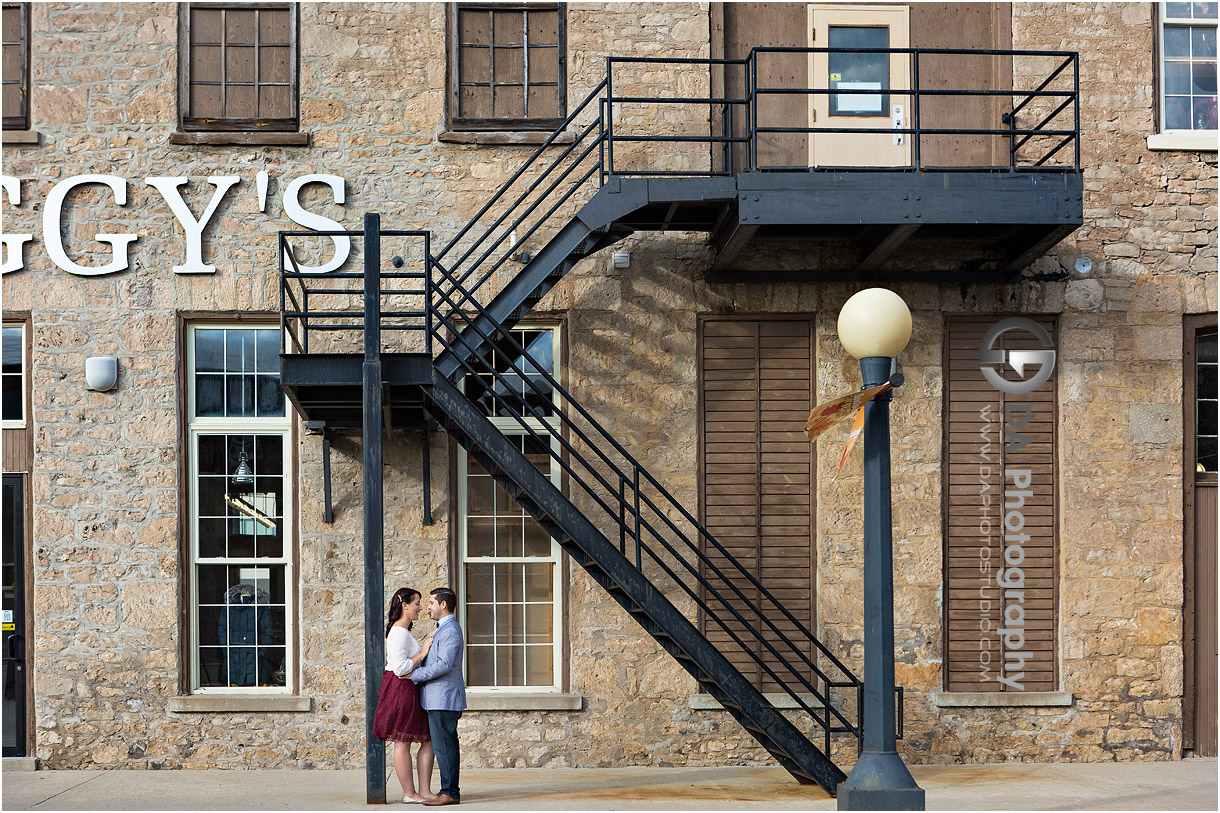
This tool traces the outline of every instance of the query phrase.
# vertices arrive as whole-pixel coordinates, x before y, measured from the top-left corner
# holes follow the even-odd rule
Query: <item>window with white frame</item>
[[[459,498],[458,502],[459,600],[466,637],[467,686],[473,688],[561,689],[562,665],[562,563],[560,547],[477,462],[461,450],[458,461]],[[554,327],[524,327],[512,330],[512,336],[538,365],[522,363],[505,341],[494,352],[492,362],[503,378],[468,376],[464,384],[468,396],[482,406],[495,425],[512,438],[526,457],[560,486],[560,467],[550,452],[560,446],[547,427],[558,429],[552,393],[539,368],[557,378],[558,329]],[[535,438],[513,414],[522,416]],[[525,378],[511,370],[513,365],[525,372]]]
[[[273,327],[194,325],[188,330],[188,412],[190,468],[190,510],[192,687],[195,691],[286,692],[292,685],[292,614],[287,611],[292,583],[291,562],[292,518],[289,475],[289,419],[279,381],[279,330]]]
[[[25,338],[23,325],[5,324],[0,329],[0,355],[2,359],[0,370],[0,385],[2,389],[0,396],[0,414],[3,428],[22,428],[26,427],[25,368]]]
[[[1166,133],[1216,132],[1217,128],[1217,2],[1165,2],[1160,5],[1160,84],[1160,130]]]

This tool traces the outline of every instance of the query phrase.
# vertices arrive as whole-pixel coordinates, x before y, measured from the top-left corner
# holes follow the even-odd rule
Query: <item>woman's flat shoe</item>
[[[421,804],[425,800],[419,799],[414,799],[408,796],[403,796],[402,802],[405,804]]]

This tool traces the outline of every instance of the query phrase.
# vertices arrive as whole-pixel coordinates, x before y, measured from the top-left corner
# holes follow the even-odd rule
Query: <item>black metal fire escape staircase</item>
[[[561,206],[602,168],[600,152],[606,143],[600,118],[583,130],[488,230],[464,243],[466,229],[438,255],[434,269],[436,313],[450,329],[432,334],[443,348],[434,361],[434,382],[421,388],[427,411],[639,624],[787,770],[802,782],[819,784],[833,794],[845,775],[828,757],[832,733],[857,733],[859,721],[848,719],[840,693],[855,707],[860,683],[760,582],[701,527],[697,520],[517,341],[510,329],[580,260],[624,238],[637,228],[639,211],[655,203],[638,184],[634,194],[615,183],[603,184],[486,304],[464,283],[477,275],[476,291],[513,257],[498,250],[506,235],[523,228],[525,242],[547,221],[529,222],[530,194],[553,176],[577,178],[551,210]],[[743,675],[688,617],[694,607],[783,686],[824,736],[824,750],[817,747]],[[488,417],[509,414],[562,466],[571,497],[555,486]],[[690,187],[673,183],[673,206],[706,204],[702,189],[686,200]],[[485,403],[477,405],[459,385],[491,378],[492,384],[479,390]],[[600,102],[601,86],[569,118],[569,127],[586,108]],[[491,362],[492,349],[512,359],[507,369]],[[451,267],[443,265],[459,244],[465,249]],[[507,397],[525,386],[525,397]]]
[[[606,78],[449,243],[433,256],[429,238],[410,271],[378,273],[416,285],[391,292],[401,304],[394,311],[377,305],[380,330],[419,330],[425,345],[401,356],[432,363],[417,370],[412,388],[389,394],[438,422],[669,654],[800,782],[819,784],[833,795],[846,775],[830,760],[833,734],[859,738],[861,681],[739,563],[653,475],[521,345],[512,329],[579,261],[639,230],[715,230],[745,203],[732,151],[740,146],[753,162],[758,126],[752,98],[764,91],[755,84],[748,99],[703,98],[692,101],[721,106],[719,135],[615,135],[615,108],[639,99],[613,95],[610,69]],[[284,327],[298,353],[309,353],[310,330],[340,330],[320,304],[327,289],[296,268],[284,273]],[[699,143],[722,151],[718,170],[618,172],[615,144],[652,146],[654,141],[681,149]],[[488,416],[509,417],[563,470],[565,489],[558,488]],[[741,657],[749,659],[788,696],[792,719],[775,706],[704,633],[712,631]],[[742,105],[754,119],[746,135],[737,135],[732,111]],[[359,317],[360,311],[332,309],[335,319]],[[720,60],[720,64],[743,65],[753,78],[751,60]],[[299,410],[311,408],[285,383]],[[1027,133],[1008,122],[1013,141]],[[380,235],[420,236],[423,232],[386,232]]]

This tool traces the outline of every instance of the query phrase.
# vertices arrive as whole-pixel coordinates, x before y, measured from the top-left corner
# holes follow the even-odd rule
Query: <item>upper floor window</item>
[[[454,130],[554,130],[566,115],[565,67],[566,63],[566,35],[563,4],[460,4],[455,9],[451,46],[449,115]]]
[[[1217,131],[1217,4],[1213,2],[1165,2],[1161,7],[1160,22],[1160,120],[1162,132]]]
[[[2,387],[2,403],[0,407],[2,414],[2,424],[4,428],[24,428],[26,424],[25,407],[25,347],[23,326],[5,324],[0,332],[0,355],[2,355],[2,372],[0,376]]]
[[[2,51],[3,67],[2,90],[3,130],[28,130],[30,126],[29,119],[29,3],[4,3],[2,10]]]
[[[184,6],[180,13],[180,121],[182,130],[294,131],[298,129],[298,13],[296,4],[266,4],[208,3]]]

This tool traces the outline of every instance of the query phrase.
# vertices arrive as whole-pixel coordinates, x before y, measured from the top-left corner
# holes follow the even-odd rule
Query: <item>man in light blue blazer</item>
[[[457,597],[451,589],[443,587],[431,591],[428,607],[430,617],[438,622],[430,651],[423,662],[410,673],[411,680],[420,685],[421,705],[428,713],[429,730],[440,774],[441,787],[437,797],[422,804],[440,806],[460,803],[459,777],[460,759],[457,725],[466,707],[465,686],[463,676],[464,637],[455,615]]]

